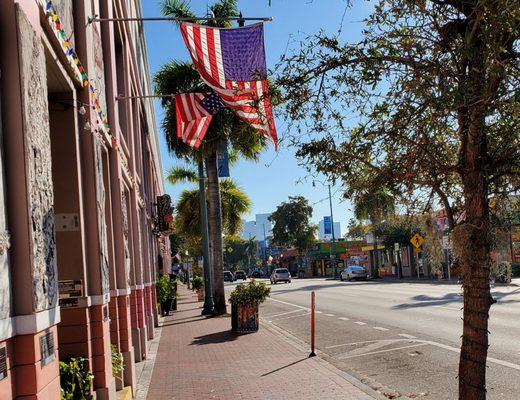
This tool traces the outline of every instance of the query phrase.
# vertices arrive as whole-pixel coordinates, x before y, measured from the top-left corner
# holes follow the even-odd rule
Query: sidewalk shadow
[[[162,323],[162,327],[172,326],[189,323],[202,321],[202,320],[206,319],[205,315],[204,317],[190,317],[182,319],[176,319],[172,320],[167,323]]]
[[[234,333],[230,330],[224,330],[226,331],[217,332],[195,337],[190,345],[197,345],[216,344],[234,341],[237,339],[238,335]]]
[[[298,360],[286,365],[273,370],[268,372],[261,375],[261,377],[264,377],[289,367],[299,363],[303,361],[308,360],[308,357],[305,357],[305,358]]]
[[[417,295],[411,298],[413,302],[399,304],[392,307],[394,309],[406,309],[423,307],[449,305],[451,304],[456,305],[463,306],[463,299],[462,292],[453,292],[451,293],[447,293],[441,297],[436,297],[425,295]],[[496,291],[492,292],[493,298],[500,304],[507,304],[520,302],[520,300],[512,299],[505,299],[506,297],[518,294],[520,289],[517,289],[510,292]]]

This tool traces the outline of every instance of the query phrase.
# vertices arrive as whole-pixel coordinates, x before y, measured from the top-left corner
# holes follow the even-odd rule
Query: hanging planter
[[[230,300],[232,310],[231,317],[232,331],[239,333],[252,333],[258,331],[259,327],[259,306],[269,295],[270,289],[262,282],[258,283],[253,279],[250,283],[238,285],[231,293]]]

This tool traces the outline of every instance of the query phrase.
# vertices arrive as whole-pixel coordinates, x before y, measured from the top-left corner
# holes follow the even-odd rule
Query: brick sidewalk
[[[295,399],[302,400],[329,399],[369,400],[373,398],[341,376],[323,365],[323,361],[315,358],[309,359],[307,355],[270,331],[261,327],[258,333],[243,335],[235,335],[230,330],[230,317],[206,318],[200,316],[201,306],[195,295],[180,286],[179,310],[164,320],[160,342],[147,398],[151,400],[174,399],[178,400],[233,399]]]

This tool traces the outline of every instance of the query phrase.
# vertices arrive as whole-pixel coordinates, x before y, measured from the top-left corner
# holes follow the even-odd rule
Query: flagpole
[[[95,15],[87,18],[87,26],[95,22],[120,22],[129,21],[152,22],[168,21],[181,22],[194,22],[202,20],[223,21],[249,21],[272,22],[274,18],[270,17],[199,17],[138,17],[116,18],[101,18],[97,15]]]
[[[205,293],[203,309],[201,315],[211,315],[214,313],[214,309],[212,275],[210,260],[209,237],[206,198],[206,178],[204,170],[203,161],[199,161],[198,164],[199,186],[199,197],[201,222],[203,257],[204,287]]]

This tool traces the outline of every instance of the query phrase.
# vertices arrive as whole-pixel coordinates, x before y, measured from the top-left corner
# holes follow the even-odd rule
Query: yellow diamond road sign
[[[423,244],[425,240],[424,239],[419,233],[417,233],[412,237],[411,242],[415,248],[419,249]]]

